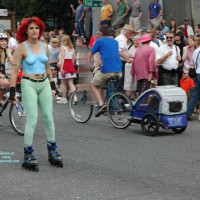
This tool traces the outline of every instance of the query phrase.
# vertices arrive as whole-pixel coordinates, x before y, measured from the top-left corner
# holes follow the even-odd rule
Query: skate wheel
[[[25,163],[23,163],[22,166],[24,168],[27,170],[34,171],[34,172],[38,172],[39,171],[39,167],[37,165],[29,166]]]

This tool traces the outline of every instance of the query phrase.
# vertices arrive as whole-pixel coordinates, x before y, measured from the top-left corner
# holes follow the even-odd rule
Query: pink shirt
[[[153,74],[153,79],[157,79],[157,72],[155,62],[155,52],[154,48],[151,47],[147,45],[143,45],[142,47],[139,47],[135,54],[135,56],[132,64],[132,68],[131,72],[132,76],[136,76],[136,80],[144,79],[148,79],[149,74],[152,72]]]

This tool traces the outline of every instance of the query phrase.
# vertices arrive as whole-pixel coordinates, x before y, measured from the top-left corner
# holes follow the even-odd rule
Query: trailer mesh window
[[[169,102],[169,111],[172,112],[180,112],[182,109],[182,102],[176,101],[172,102]]]

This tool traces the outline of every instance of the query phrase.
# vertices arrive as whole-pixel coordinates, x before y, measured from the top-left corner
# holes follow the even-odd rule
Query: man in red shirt
[[[188,70],[184,70],[182,76],[182,78],[180,80],[180,86],[187,94],[188,95],[190,89],[194,87],[194,83],[193,79],[189,77],[188,72]]]

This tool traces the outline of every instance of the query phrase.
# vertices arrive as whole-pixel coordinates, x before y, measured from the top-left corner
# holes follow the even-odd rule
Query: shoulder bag
[[[195,78],[196,76],[196,70],[198,66],[198,61],[197,63],[198,59],[199,56],[200,52],[200,50],[197,56],[196,62],[195,63],[195,67],[189,69],[189,73],[188,73],[191,78]]]

